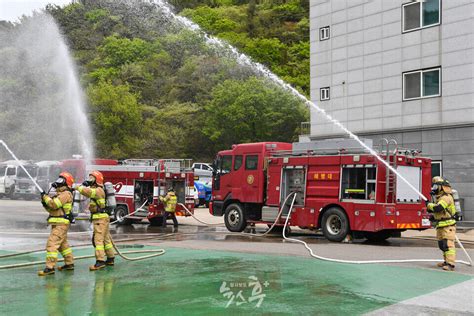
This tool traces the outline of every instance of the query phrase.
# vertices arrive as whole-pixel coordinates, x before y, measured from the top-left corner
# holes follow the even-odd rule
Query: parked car
[[[192,168],[194,172],[195,180],[197,180],[203,182],[210,182],[212,181],[212,177],[213,169],[211,165],[207,163],[201,163],[197,162],[199,163],[193,163]]]

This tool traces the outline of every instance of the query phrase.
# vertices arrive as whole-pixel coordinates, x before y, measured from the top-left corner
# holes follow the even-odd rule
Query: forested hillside
[[[134,157],[165,157],[209,159],[218,151],[234,143],[271,140],[278,141],[293,141],[297,139],[300,122],[308,120],[308,112],[299,100],[254,73],[251,69],[242,66],[204,42],[201,35],[182,27],[162,14],[157,6],[149,2],[98,0],[84,0],[64,7],[49,5],[46,9],[58,23],[79,66],[82,84],[86,90],[89,106],[89,115],[97,138],[95,142],[98,156],[115,158]],[[309,94],[309,43],[308,0],[269,0],[265,1],[217,0],[193,1],[171,0],[177,11],[182,16],[190,18],[207,32],[225,40],[267,67],[304,93]]]

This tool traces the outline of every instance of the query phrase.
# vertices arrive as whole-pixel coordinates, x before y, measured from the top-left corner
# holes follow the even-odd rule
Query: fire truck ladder
[[[381,153],[385,153],[387,163],[395,169],[397,168],[397,163],[398,143],[393,139],[388,140],[384,138],[380,140]],[[385,194],[385,203],[395,203],[396,199],[396,183],[397,179],[395,174],[387,168],[386,172],[385,189],[386,187]],[[391,149],[391,145],[395,145],[392,151]]]

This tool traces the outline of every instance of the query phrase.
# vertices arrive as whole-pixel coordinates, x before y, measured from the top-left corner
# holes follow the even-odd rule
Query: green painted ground
[[[77,261],[74,273],[57,273],[53,276],[42,278],[36,276],[37,268],[26,268],[10,270],[0,270],[0,315],[114,315],[137,314],[143,315],[170,314],[190,314],[211,315],[224,314],[360,314],[470,279],[464,275],[419,269],[374,265],[350,265],[329,263],[307,258],[233,253],[227,252],[190,250],[170,248],[164,256],[137,262],[128,262],[118,259],[116,267],[96,272],[88,272],[88,266],[93,259]],[[262,285],[261,293],[249,283],[254,275]],[[253,289],[255,296],[264,294],[260,307],[256,307],[259,297],[249,303]],[[24,261],[42,259],[43,254],[35,256],[23,256]],[[19,257],[15,260],[0,259],[0,265],[19,262]],[[91,254],[91,249],[75,250],[76,255]],[[226,308],[233,294],[235,299]]]

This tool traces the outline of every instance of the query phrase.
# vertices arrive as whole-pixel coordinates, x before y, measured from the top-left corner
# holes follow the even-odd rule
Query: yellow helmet
[[[449,181],[445,179],[440,176],[436,176],[432,178],[432,192],[435,193],[439,192],[440,191],[444,191],[444,192],[449,194],[452,193],[451,185],[450,185]]]

